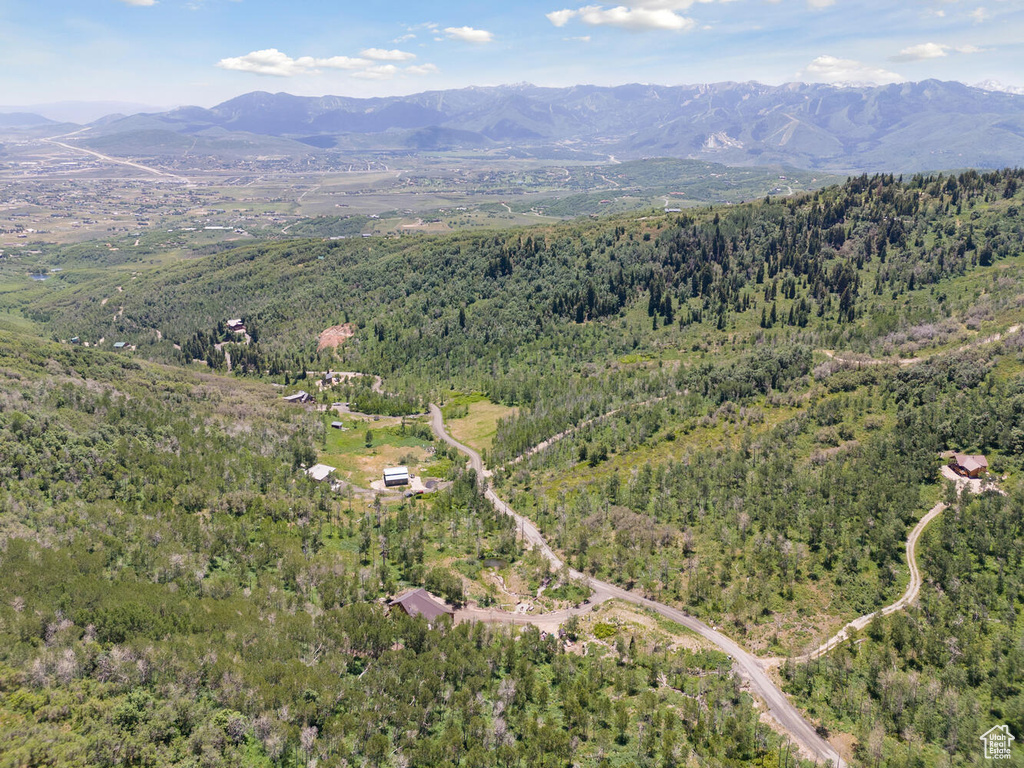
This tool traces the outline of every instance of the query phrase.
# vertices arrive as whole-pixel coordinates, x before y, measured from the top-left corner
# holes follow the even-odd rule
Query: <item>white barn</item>
[[[383,479],[386,487],[390,487],[404,485],[408,485],[410,481],[410,476],[408,468],[404,466],[385,468],[383,472]]]

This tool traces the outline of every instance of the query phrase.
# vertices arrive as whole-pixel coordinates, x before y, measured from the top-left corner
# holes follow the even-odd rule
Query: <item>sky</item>
[[[789,81],[881,84],[934,78],[974,83],[991,80],[1024,87],[1024,0],[623,0],[623,4],[578,4],[587,0],[408,1],[290,0],[0,0],[0,105],[27,105],[63,101],[125,101],[164,107],[186,105],[211,106],[238,95],[257,90],[308,95],[381,96],[460,87],[528,82],[539,86],[610,85],[637,82],[669,85],[754,80],[774,85]]]

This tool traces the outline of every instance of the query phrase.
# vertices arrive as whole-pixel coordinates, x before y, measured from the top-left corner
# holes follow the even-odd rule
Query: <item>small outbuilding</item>
[[[410,616],[423,616],[431,624],[444,615],[454,619],[454,610],[441,601],[435,598],[424,589],[420,588],[404,594],[389,603],[390,607],[398,607]]]
[[[122,349],[126,347],[126,342],[120,341],[113,344],[113,348],[118,350]]]
[[[227,329],[235,333],[244,333],[246,329],[243,320],[239,318],[227,320]]]
[[[292,395],[286,396],[282,399],[289,403],[306,403],[311,402],[312,398],[306,391],[300,391]]]
[[[962,476],[972,478],[978,478],[988,472],[988,463],[985,455],[971,455],[959,453],[954,453],[950,460],[949,465],[956,473]]]
[[[345,429],[344,428],[343,422],[339,421],[333,421],[330,426],[335,429],[341,430]]]
[[[398,466],[400,467],[384,468],[383,473],[384,486],[391,487],[404,485],[408,485],[410,481],[410,476],[408,468],[404,466]]]
[[[331,474],[335,471],[335,468],[324,464],[316,464],[308,469],[306,473],[313,481],[321,482],[328,479]]]

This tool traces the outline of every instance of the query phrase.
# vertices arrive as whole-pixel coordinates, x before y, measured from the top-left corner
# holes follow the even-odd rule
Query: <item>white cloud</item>
[[[416,35],[410,32],[396,38],[391,42],[398,43],[402,43],[416,38]]]
[[[326,58],[302,57],[295,59],[276,49],[272,48],[252,52],[243,56],[226,58],[219,61],[216,65],[223,69],[247,72],[256,74],[283,77],[289,77],[316,72],[322,68],[355,71],[371,69],[371,62],[366,59],[338,56]]]
[[[569,42],[582,42],[587,43],[591,41],[591,36],[586,35],[584,36],[566,37],[562,39]]]
[[[555,11],[546,14],[546,16],[551,23],[556,27],[562,27],[577,14],[577,11],[566,9]]]
[[[366,80],[388,80],[399,74],[406,74],[419,76],[437,73],[439,67],[430,63],[400,68],[395,63],[377,63],[388,61],[379,54],[394,54],[399,52],[370,49],[364,50],[361,57],[338,56],[323,58],[305,56],[293,58],[275,48],[252,52],[244,56],[223,59],[216,65],[224,69],[282,77],[290,77],[318,73],[326,69],[344,70],[350,72],[351,77]],[[396,56],[392,56],[393,61],[408,60]]]
[[[938,44],[929,42],[908,47],[902,50],[896,55],[889,58],[894,61],[918,61],[928,59],[944,57],[947,55],[948,46]]]
[[[983,7],[979,7],[969,14],[975,23],[981,23],[987,20],[990,16],[989,12]]]
[[[634,31],[649,30],[669,30],[678,31],[692,29],[695,25],[693,19],[681,16],[672,8],[685,6],[680,2],[659,2],[655,0],[638,3],[631,7],[619,6],[608,8],[596,5],[585,6],[574,10],[568,9],[548,13],[547,17],[555,27],[563,27],[570,19],[577,18],[590,26],[613,26]],[[693,3],[685,3],[686,8]]]
[[[392,64],[374,65],[352,73],[352,77],[363,79],[383,80],[392,78],[399,68]]]
[[[675,11],[688,9],[696,3],[709,3],[715,0],[638,0],[632,4],[633,7],[651,10],[673,10]]]
[[[450,39],[455,39],[473,43],[484,43],[491,42],[493,38],[493,34],[488,31],[477,29],[467,26],[461,27],[448,27],[443,30]]]
[[[910,62],[945,57],[950,52],[965,54],[979,53],[984,50],[972,45],[954,46],[929,42],[904,48],[896,55],[889,58],[893,61]]]
[[[808,5],[812,8],[818,9],[822,9],[830,6],[834,4],[836,0],[808,0]]]
[[[277,49],[272,48],[252,52],[240,57],[232,57],[221,59],[216,65],[224,69],[248,72],[259,74],[287,77],[305,73],[309,69],[301,65],[295,60]]]
[[[375,48],[369,48],[361,51],[359,56],[376,61],[393,61],[402,62],[411,60],[416,58],[416,55],[412,53],[394,49],[390,50]]]
[[[157,0],[120,0],[125,4],[130,6],[141,7],[153,6],[157,4]]]
[[[902,77],[896,73],[872,66],[853,60],[824,55],[816,58],[801,72],[796,76],[815,82],[838,83],[858,83],[889,84],[904,81]]]
[[[296,61],[311,68],[316,68],[320,67],[333,69],[350,70],[358,70],[369,66],[370,62],[365,59],[343,56],[333,56],[335,57],[324,58],[302,57]]]
[[[435,65],[430,63],[420,65],[416,65],[408,67],[404,70],[407,73],[414,75],[427,75],[439,72],[439,68]]]

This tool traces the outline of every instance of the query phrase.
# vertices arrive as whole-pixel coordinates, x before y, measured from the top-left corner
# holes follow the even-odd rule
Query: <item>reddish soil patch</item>
[[[350,323],[331,327],[323,331],[319,336],[319,340],[318,349],[335,348],[343,344],[350,338],[355,335],[355,329]]]

